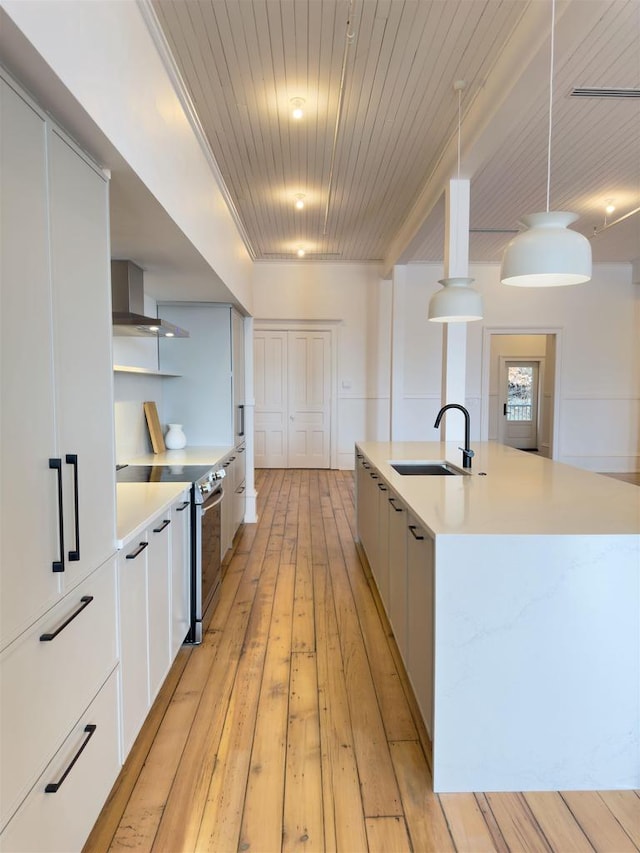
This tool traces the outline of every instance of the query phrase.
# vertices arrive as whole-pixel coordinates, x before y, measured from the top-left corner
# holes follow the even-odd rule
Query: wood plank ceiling
[[[258,260],[290,258],[302,247],[311,258],[362,261],[382,260],[457,132],[457,100],[452,83],[465,79],[463,112],[487,83],[531,0],[237,0],[153,0],[152,4],[244,230],[251,255]],[[555,76],[552,207],[580,212],[579,229],[590,235],[604,221],[604,200],[613,197],[619,214],[640,206],[640,100],[593,100],[568,97],[573,86],[614,86],[640,89],[640,4],[635,0],[616,0],[603,4],[604,14],[571,54],[557,57]],[[542,78],[525,114],[497,136],[492,152],[471,176],[472,229],[515,229],[520,214],[545,208],[548,113],[548,79]],[[442,260],[442,208],[437,206],[409,260]],[[498,260],[509,233],[473,233],[471,260]],[[630,260],[639,254],[640,238],[635,247],[615,247],[616,260]],[[299,122],[290,118],[292,98],[303,98],[305,115]],[[548,51],[548,32],[532,34]],[[304,210],[294,208],[297,194],[304,194]]]

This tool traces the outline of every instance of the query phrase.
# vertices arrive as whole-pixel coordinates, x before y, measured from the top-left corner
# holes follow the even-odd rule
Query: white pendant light
[[[480,293],[470,286],[474,282],[474,278],[462,277],[451,277],[438,280],[444,287],[432,296],[428,308],[428,320],[434,322],[448,323],[455,322],[468,322],[482,319],[483,313],[482,299]],[[458,181],[460,177],[461,107],[461,94],[466,84],[462,79],[454,83],[454,88],[458,93],[458,131],[457,154],[457,169]]]
[[[453,322],[467,322],[482,319],[482,299],[480,293],[470,286],[474,282],[474,278],[459,277],[441,279],[439,282],[444,288],[433,295],[429,303],[428,316],[429,321],[446,323]]]
[[[510,241],[505,251],[502,264],[501,280],[503,284],[525,287],[546,287],[570,285],[583,283],[591,279],[591,247],[589,241],[581,234],[566,227],[579,217],[571,212],[550,211],[531,214],[523,217],[521,222],[526,229]]]
[[[526,229],[510,241],[504,252],[501,271],[501,282],[506,285],[526,287],[549,287],[579,284],[590,280],[592,273],[591,247],[587,237],[566,227],[578,219],[577,215],[569,212],[549,210],[550,190],[554,54],[555,0],[552,0],[549,101],[549,119],[547,165],[547,197],[546,212],[540,212],[521,217],[520,224]]]

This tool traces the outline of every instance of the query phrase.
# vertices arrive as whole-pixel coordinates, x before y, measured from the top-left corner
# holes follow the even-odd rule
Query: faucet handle
[[[462,447],[458,447],[458,449],[462,451],[463,455],[469,458],[472,458],[475,454],[475,453],[472,449],[467,450]]]

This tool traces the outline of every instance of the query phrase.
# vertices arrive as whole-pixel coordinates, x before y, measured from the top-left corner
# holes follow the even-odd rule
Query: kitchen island
[[[637,487],[492,443],[477,443],[471,471],[443,476],[409,476],[398,473],[390,463],[445,460],[460,467],[462,457],[455,443],[357,443],[356,448],[358,534],[372,570],[432,742],[434,791],[501,791],[628,788],[640,787],[640,491]]]

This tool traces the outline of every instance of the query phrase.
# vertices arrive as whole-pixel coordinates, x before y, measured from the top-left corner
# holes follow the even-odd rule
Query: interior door
[[[330,431],[329,427],[330,409],[330,333],[325,331],[312,332],[304,331],[288,331],[288,386],[289,392],[288,467],[303,468],[328,468],[330,464]]]
[[[326,331],[284,330],[268,331],[256,330],[254,334],[255,448],[255,467],[273,467],[330,468],[330,415],[331,333]]]
[[[520,449],[538,449],[538,414],[540,361],[534,360],[515,360],[501,359],[501,398],[500,439],[501,443]]]

